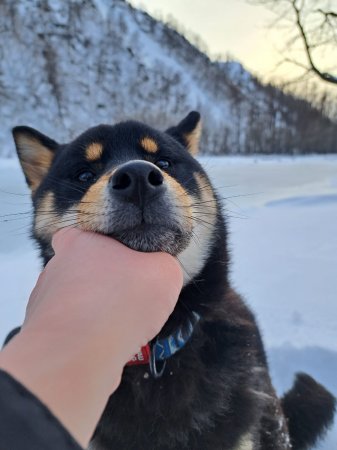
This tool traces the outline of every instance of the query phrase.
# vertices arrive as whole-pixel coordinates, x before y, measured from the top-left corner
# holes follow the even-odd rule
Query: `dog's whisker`
[[[28,197],[26,196],[30,197],[32,195],[29,193],[16,193],[8,191],[1,189],[0,188],[0,192],[4,193],[5,194],[17,196],[21,196]]]
[[[26,220],[30,218],[31,220],[33,217],[32,212],[27,212],[29,213],[22,213],[12,214],[0,216],[0,223],[6,223],[21,220]],[[59,213],[54,211],[39,211],[39,217],[52,217],[54,218],[59,216]],[[76,217],[75,214],[79,214],[89,216],[89,215],[96,216],[96,215],[97,214],[88,212],[76,211],[75,210],[71,211],[67,210],[67,214],[74,214],[74,218]]]
[[[12,216],[25,215],[31,215],[32,213],[32,211],[26,211],[24,212],[12,213],[1,215],[0,214],[0,218],[8,217]]]
[[[56,226],[59,228],[57,229],[61,229],[64,227],[62,226],[60,227],[57,226],[65,223],[72,222],[67,226],[71,227],[70,226],[78,227],[80,225],[93,223],[91,219],[83,221],[74,221],[74,218],[70,218],[68,219],[67,219],[59,221],[51,222],[45,225],[37,227],[35,227],[34,231],[37,232],[43,231],[44,229]]]

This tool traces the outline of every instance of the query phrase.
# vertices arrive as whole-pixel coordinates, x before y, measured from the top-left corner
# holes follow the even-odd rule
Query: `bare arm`
[[[171,256],[161,253],[142,253],[136,252],[107,237],[73,229],[58,233],[54,240],[55,257],[50,261],[41,275],[30,297],[22,330],[0,354],[0,367],[12,375],[45,403],[54,414],[83,446],[87,445],[111,393],[118,387],[124,365],[138,350],[158,333],[175,306],[182,284],[182,274],[178,262]]]

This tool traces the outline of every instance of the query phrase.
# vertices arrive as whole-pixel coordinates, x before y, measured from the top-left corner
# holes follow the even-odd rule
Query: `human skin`
[[[173,310],[179,295],[183,281],[182,271],[176,259],[166,253],[141,253],[130,249],[111,238],[73,228],[59,231],[54,237],[53,244],[55,255],[49,262],[40,276],[28,302],[25,319],[21,331],[0,353],[0,367],[22,383],[46,405],[82,446],[87,446],[108,399],[119,384],[124,366],[139,349],[153,338],[160,330]]]

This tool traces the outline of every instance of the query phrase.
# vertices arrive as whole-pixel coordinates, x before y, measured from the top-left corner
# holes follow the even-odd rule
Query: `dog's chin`
[[[182,252],[189,242],[190,236],[178,229],[170,228],[163,225],[151,225],[142,223],[142,224],[132,228],[116,230],[107,234],[116,239],[128,247],[134,250],[144,252],[165,252],[175,256]]]

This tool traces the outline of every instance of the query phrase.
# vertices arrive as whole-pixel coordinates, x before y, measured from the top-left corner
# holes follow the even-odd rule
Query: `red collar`
[[[133,365],[148,364],[150,360],[151,349],[149,344],[145,345],[147,346],[142,347],[139,351],[127,364],[129,366]]]
[[[142,347],[139,351],[126,365],[140,365],[149,363],[150,366],[156,363],[156,361],[164,361],[169,358],[184,346],[191,336],[194,330],[195,325],[200,321],[200,315],[193,311],[191,315],[184,324],[177,328],[172,334],[165,338],[159,339],[157,338],[153,344],[148,344]]]

